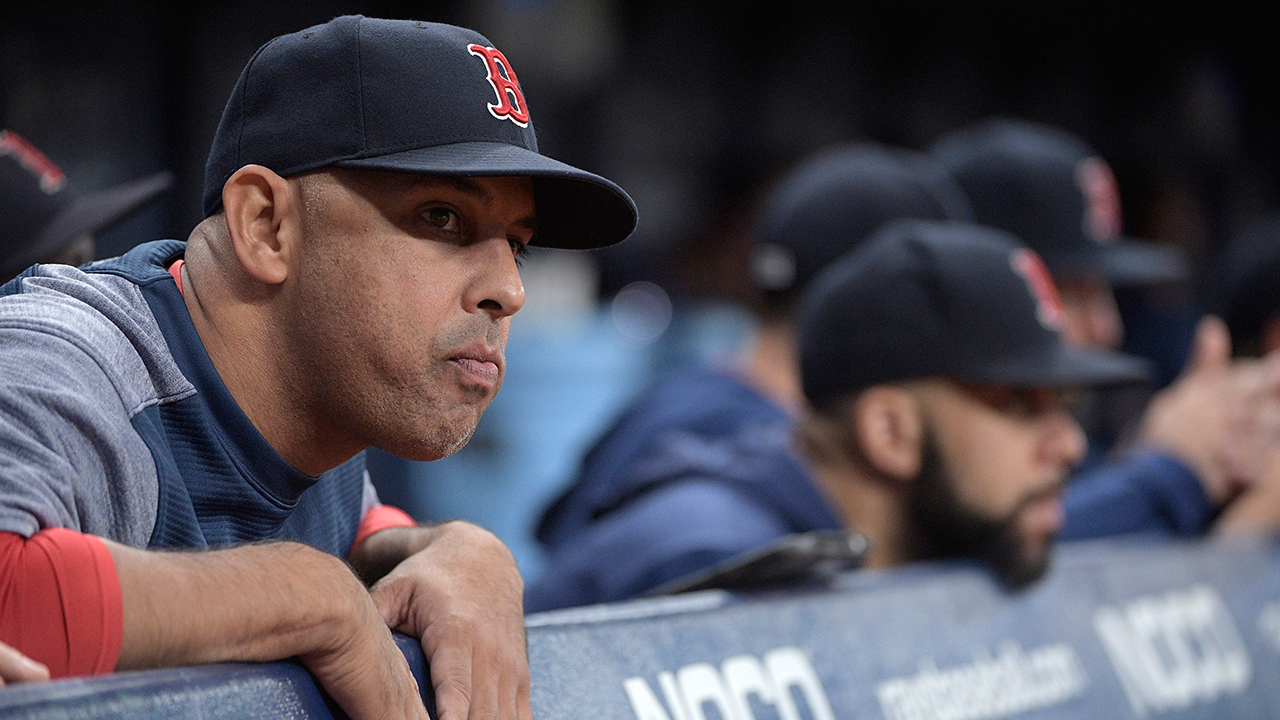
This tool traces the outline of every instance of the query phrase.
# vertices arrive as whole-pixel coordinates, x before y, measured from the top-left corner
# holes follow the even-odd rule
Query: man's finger
[[[1230,366],[1231,358],[1231,340],[1229,331],[1225,323],[1218,316],[1207,315],[1199,320],[1196,327],[1190,355],[1187,360],[1185,373],[1207,372],[1223,370]]]
[[[3,643],[0,643],[0,688],[9,683],[47,680],[51,677],[48,668],[44,665],[29,658],[17,650]]]
[[[532,720],[530,693],[530,676],[527,670],[516,677],[506,677],[507,682],[514,683],[515,692],[513,714],[508,716],[517,720]]]
[[[518,720],[532,720],[533,715],[531,705],[531,683],[529,674],[526,673],[522,679],[518,690],[517,701],[517,716]]]
[[[397,581],[397,577],[389,576],[376,583],[370,590],[370,595],[375,607],[387,625],[394,630],[401,630],[405,620],[404,614],[409,604],[401,595],[411,589],[411,584]]]
[[[435,694],[438,720],[465,720],[474,712],[472,707],[474,686],[472,649],[469,643],[450,642],[440,643],[433,653],[424,638],[423,649],[426,654]]]
[[[1280,350],[1276,350],[1264,356],[1261,361],[1260,376],[1260,384],[1262,393],[1271,396],[1280,396]]]

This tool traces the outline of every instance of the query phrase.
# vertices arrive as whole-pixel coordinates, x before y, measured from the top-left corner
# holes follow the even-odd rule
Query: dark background
[[[834,4],[555,0],[489,0],[429,3],[321,1],[298,4],[123,1],[108,4],[0,2],[0,125],[26,136],[64,168],[72,190],[91,191],[167,169],[178,178],[173,191],[98,239],[101,257],[158,237],[185,238],[200,216],[204,161],[223,105],[243,65],[263,42],[346,13],[450,22],[477,29],[502,50],[519,74],[544,153],[615,179],[637,200],[641,223],[631,240],[592,254],[535,255],[521,272],[531,295],[511,336],[517,362],[467,448],[435,463],[409,463],[372,450],[369,461],[382,498],[425,520],[464,518],[491,529],[510,545],[525,573],[537,572],[539,556],[531,531],[538,511],[563,486],[587,442],[650,373],[738,341],[739,326],[717,310],[746,296],[746,229],[754,201],[778,172],[825,144],[865,138],[922,149],[943,133],[995,113],[1057,124],[1085,138],[1112,164],[1120,184],[1126,234],[1183,247],[1197,270],[1210,268],[1226,240],[1280,209],[1280,166],[1277,25],[1266,6],[1200,2],[1175,6],[1085,0],[1054,5],[977,0],[962,5],[910,0]],[[1197,309],[1193,283],[1170,293],[1121,293],[1127,349],[1155,360],[1161,386],[1180,372]],[[680,318],[648,345],[625,338],[607,320],[615,291],[638,279],[661,284]],[[579,285],[596,280],[602,319],[564,330],[561,311],[537,313],[533,301]],[[594,261],[574,279],[537,273],[570,257]],[[1138,394],[1128,403],[1112,401],[1119,429],[1146,397]]]
[[[1277,144],[1277,25],[1262,2],[1250,7],[1201,2],[1181,6],[1091,2],[1053,4],[986,2],[951,5],[912,0],[876,3],[726,3],[545,1],[433,2],[185,3],[124,0],[110,3],[8,3],[0,13],[0,124],[27,136],[65,169],[72,187],[86,192],[167,168],[177,174],[177,187],[162,200],[99,239],[103,256],[156,236],[183,237],[198,219],[204,159],[225,98],[251,52],[268,39],[346,13],[452,22],[478,29],[509,56],[525,88],[544,153],[610,176],[630,191],[640,207],[641,227],[628,243],[597,254],[603,296],[634,279],[653,279],[679,295],[735,297],[742,291],[742,218],[764,183],[789,162],[825,143],[864,137],[921,148],[941,133],[994,112],[1056,123],[1082,135],[1111,162],[1120,181],[1127,234],[1182,245],[1203,268],[1229,236],[1280,205],[1280,148]]]

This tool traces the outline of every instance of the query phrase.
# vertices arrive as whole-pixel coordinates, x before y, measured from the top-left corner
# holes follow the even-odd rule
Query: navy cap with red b
[[[83,234],[100,232],[121,221],[169,188],[173,182],[173,174],[165,171],[113,187],[83,193],[72,190],[61,168],[29,141],[13,130],[0,130],[0,283],[33,264],[48,261]]]
[[[533,245],[579,249],[601,247],[624,240],[636,226],[636,207],[628,194],[611,181],[540,154],[524,93],[512,65],[485,37],[468,29],[436,23],[368,18],[356,15],[340,17],[305,30],[275,38],[261,47],[244,68],[225,108],[207,163],[203,207],[207,217],[220,210],[222,187],[234,172],[248,164],[260,164],[285,177],[328,166],[451,176],[530,176],[533,181],[538,228]]]
[[[1041,255],[1055,276],[1062,280],[1076,276],[1095,276],[1120,287],[1185,280],[1189,273],[1183,255],[1173,246],[1123,236],[1119,186],[1109,165],[1083,139],[1059,127],[1031,121],[997,116],[960,128],[934,142],[929,152],[947,167],[969,197],[975,221],[1010,232]]]
[[[757,217],[751,271],[754,284],[770,296],[791,301],[818,271],[857,244],[884,222],[903,217],[934,219],[970,220],[972,215],[965,194],[943,166],[922,152],[867,140],[826,147],[806,158],[782,177],[763,200]]]
[[[965,221],[893,220],[871,235],[863,246],[842,257],[815,278],[801,305],[798,330],[804,394],[818,408],[828,408],[843,396],[877,384],[933,377],[942,377],[1010,387],[1090,387],[1147,380],[1151,368],[1145,360],[1125,354],[1068,345],[1061,336],[1062,309],[1055,285],[1040,257],[1007,232]]]

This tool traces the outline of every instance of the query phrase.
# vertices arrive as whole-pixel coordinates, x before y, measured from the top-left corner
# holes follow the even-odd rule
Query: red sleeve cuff
[[[92,675],[114,671],[122,647],[123,611],[120,584],[109,550],[100,538],[66,529],[55,528],[41,531],[29,538],[0,531],[0,639],[33,659],[46,665],[53,677]]]
[[[411,516],[396,507],[384,504],[376,506],[367,511],[359,526],[352,548],[359,547],[369,536],[378,531],[392,527],[413,527],[418,524]]]

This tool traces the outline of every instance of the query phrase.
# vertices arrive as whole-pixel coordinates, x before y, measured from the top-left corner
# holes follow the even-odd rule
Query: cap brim
[[[637,223],[637,211],[633,200],[617,185],[602,177],[514,145],[495,142],[470,142],[415,149],[377,157],[348,159],[333,163],[339,167],[454,176],[530,176],[533,181],[538,227],[533,244],[537,246],[570,249],[592,249],[616,244],[630,235]]]
[[[101,231],[120,221],[173,185],[174,175],[167,170],[142,179],[104,190],[77,196],[48,223],[27,255],[28,262],[23,263],[23,267],[48,257],[82,234]]]
[[[1105,244],[1091,245],[1087,251],[1065,254],[1044,254],[1044,260],[1053,273],[1062,275],[1099,273],[1115,286],[1142,285],[1184,281],[1190,276],[1184,255],[1176,248],[1151,242],[1127,238],[1118,238]]]
[[[1083,388],[1122,385],[1149,381],[1153,374],[1152,364],[1143,358],[1123,353],[1068,346],[1063,344],[1046,357],[1038,354],[1034,357],[1013,358],[987,363],[980,368],[961,373],[963,378],[971,381],[1017,387],[1038,387]]]

